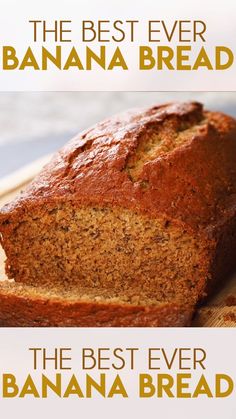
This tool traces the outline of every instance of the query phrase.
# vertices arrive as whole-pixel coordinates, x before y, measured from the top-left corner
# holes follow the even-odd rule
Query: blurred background
[[[167,92],[86,92],[1,92],[0,97],[0,127],[1,131],[0,140],[0,179],[4,177],[39,158],[56,150],[78,132],[103,119],[128,108],[144,106],[163,102],[189,100],[195,100],[203,102],[208,109],[224,112],[236,117],[236,92]]]

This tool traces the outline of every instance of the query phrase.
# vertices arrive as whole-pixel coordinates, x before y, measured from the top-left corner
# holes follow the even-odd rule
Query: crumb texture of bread
[[[110,291],[109,299],[120,295],[122,305],[126,295],[127,301],[156,301],[157,306],[161,303],[193,307],[227,275],[235,268],[236,222],[236,120],[221,113],[205,111],[201,104],[193,102],[168,104],[124,113],[102,122],[76,136],[55,155],[52,160],[18,198],[0,210],[0,225],[1,241],[7,257],[6,270],[8,277],[30,286],[47,287],[52,285],[90,289],[90,293]]]
[[[6,251],[13,263],[7,263],[7,271],[9,278],[32,285],[45,285],[56,284],[85,286],[95,290],[108,288],[120,294],[124,292],[139,296],[144,293],[157,301],[174,301],[180,303],[190,303],[195,304],[203,291],[205,278],[209,271],[207,254],[209,250],[207,242],[201,242],[199,237],[194,237],[179,227],[172,225],[170,221],[153,219],[127,210],[116,208],[75,208],[69,204],[61,204],[56,207],[36,209],[33,214],[26,214],[15,227]]]

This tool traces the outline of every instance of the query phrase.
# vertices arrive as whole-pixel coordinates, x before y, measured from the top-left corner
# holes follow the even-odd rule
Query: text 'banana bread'
[[[2,243],[7,257],[6,270],[9,278],[32,287],[73,288],[78,295],[91,295],[95,302],[98,296],[109,301],[115,298],[117,303],[151,307],[165,303],[169,308],[179,306],[191,310],[218,282],[226,277],[236,266],[236,122],[233,118],[219,113],[204,111],[199,103],[176,103],[127,112],[103,122],[75,137],[54,156],[52,160],[18,198],[3,208],[0,213],[0,229]]]

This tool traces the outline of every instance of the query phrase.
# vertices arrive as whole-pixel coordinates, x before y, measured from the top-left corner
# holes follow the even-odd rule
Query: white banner
[[[85,329],[7,329],[1,329],[0,360],[0,393],[1,417],[9,419],[18,418],[33,418],[37,419],[53,417],[59,418],[72,417],[80,417],[106,419],[135,418],[142,419],[148,415],[167,419],[198,418],[234,419],[236,414],[235,394],[236,366],[235,360],[236,342],[236,329],[136,329]]]
[[[219,1],[215,0],[201,0],[194,2],[187,0],[176,0],[135,2],[98,0],[61,0],[56,2],[21,0],[1,0],[0,29],[0,90],[6,91],[33,90],[56,90],[101,91],[108,90],[169,91],[236,90],[235,33],[235,24],[236,8],[234,0]]]

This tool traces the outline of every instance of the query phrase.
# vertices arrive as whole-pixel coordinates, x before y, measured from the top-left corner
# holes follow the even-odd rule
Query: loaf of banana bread
[[[235,268],[236,230],[236,121],[231,117],[218,113],[205,111],[199,103],[175,103],[127,112],[105,121],[78,135],[56,154],[52,160],[18,198],[3,208],[0,213],[1,241],[7,257],[6,271],[9,278],[31,287],[72,287],[85,294],[109,292],[109,299],[118,296],[132,304],[142,305],[146,301],[151,301],[151,305],[160,304],[193,307],[211,290]]]

